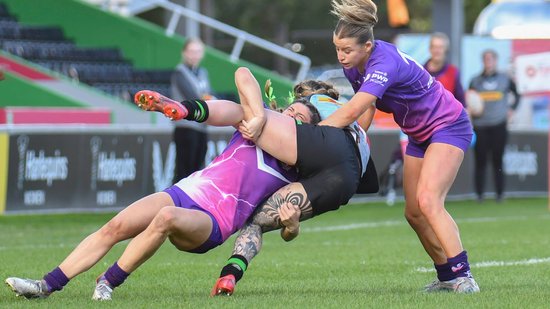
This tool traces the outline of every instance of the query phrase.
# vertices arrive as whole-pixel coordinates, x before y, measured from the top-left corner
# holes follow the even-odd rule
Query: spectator
[[[182,101],[188,99],[207,99],[211,98],[211,87],[207,70],[200,65],[204,55],[204,45],[200,39],[196,38],[190,38],[184,44],[182,50],[182,61],[176,68],[171,80],[171,88],[173,100]],[[207,148],[207,124],[183,121],[177,121],[175,126],[173,137],[176,147],[176,163],[173,184],[203,167]]]
[[[436,32],[431,35],[429,49],[431,57],[424,65],[425,69],[440,82],[441,82],[445,89],[449,90],[455,97],[455,98],[465,106],[465,100],[464,91],[460,81],[460,74],[458,68],[446,61],[449,45],[449,37],[445,34],[440,32]]]
[[[478,201],[482,203],[485,183],[485,173],[488,157],[490,156],[492,163],[496,194],[496,202],[502,202],[504,189],[503,156],[508,134],[507,129],[507,122],[513,111],[517,108],[520,98],[516,90],[516,85],[507,74],[497,72],[497,53],[493,50],[487,50],[482,53],[483,65],[483,70],[481,74],[473,78],[470,83],[469,89],[476,91],[479,95],[484,103],[484,107],[479,115],[473,115],[472,119],[474,130],[477,135],[477,141],[475,145],[475,164],[474,183]],[[513,94],[513,102],[510,106],[510,99],[509,94]]]

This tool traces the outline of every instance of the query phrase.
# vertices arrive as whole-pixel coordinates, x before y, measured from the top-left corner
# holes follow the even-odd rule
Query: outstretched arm
[[[241,130],[244,136],[253,140],[257,140],[261,133],[266,121],[266,113],[263,104],[261,89],[257,81],[252,74],[247,68],[241,67],[235,71],[235,82],[238,90],[240,101],[244,114],[243,122],[247,124],[246,127],[247,130]]]
[[[364,92],[357,92],[349,102],[345,104],[326,119],[319,124],[341,128],[345,127],[358,120],[363,129],[367,130],[371,123],[374,116],[376,97],[371,94]]]
[[[265,109],[263,105],[261,90],[258,83],[255,78],[249,70],[241,67],[235,72],[235,79],[244,113],[244,120],[245,126],[240,126],[239,130],[245,138],[254,140],[256,145],[280,161],[289,165],[295,165],[297,158],[297,150],[296,127],[295,120],[288,116]]]

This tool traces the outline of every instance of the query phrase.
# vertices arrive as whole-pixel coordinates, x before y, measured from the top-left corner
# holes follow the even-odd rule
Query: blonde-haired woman
[[[408,136],[409,140],[404,161],[405,217],[418,236],[424,248],[434,262],[438,279],[424,288],[428,292],[448,290],[460,293],[479,293],[479,288],[471,274],[466,252],[463,248],[456,223],[444,207],[445,198],[454,181],[472,137],[472,128],[464,107],[416,61],[389,43],[374,39],[373,28],[378,21],[376,4],[369,0],[332,0],[333,14],[339,18],[334,31],[333,39],[338,59],[355,92],[351,100],[321,124],[339,127],[345,126],[356,120],[366,129],[370,126],[376,109],[392,113],[395,121]]]

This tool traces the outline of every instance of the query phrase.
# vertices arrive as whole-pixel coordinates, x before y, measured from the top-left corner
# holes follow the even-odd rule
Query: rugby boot
[[[164,96],[157,92],[149,90],[141,90],[136,93],[134,97],[134,103],[139,107],[144,110],[149,111],[155,111],[163,113],[165,116],[174,121],[183,119],[188,115],[188,111],[181,103]]]
[[[476,293],[480,292],[480,289],[473,277],[458,277],[455,281],[453,288],[453,290],[457,293],[462,293],[467,294]]]
[[[236,283],[235,276],[230,274],[223,277],[218,278],[211,292],[211,296],[230,296],[233,294]]]
[[[454,286],[455,280],[443,281],[438,280],[440,279],[435,279],[435,280],[424,287],[423,291],[428,293],[439,292],[451,292],[454,290]]]
[[[424,287],[424,292],[432,293],[433,292],[452,292],[468,294],[472,293],[476,293],[480,291],[479,287],[475,281],[472,277],[459,277],[453,280],[445,281],[440,281],[437,279],[432,282]]]
[[[22,296],[28,299],[42,298],[46,298],[51,294],[48,290],[47,284],[43,280],[39,280],[25,279],[14,277],[10,277],[5,280],[5,283],[15,292],[16,296]]]
[[[96,286],[93,293],[92,298],[93,300],[102,301],[110,301],[112,298],[113,289],[109,283],[102,274],[97,280],[96,282]]]

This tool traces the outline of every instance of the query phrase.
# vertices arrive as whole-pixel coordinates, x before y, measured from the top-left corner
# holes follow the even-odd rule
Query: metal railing
[[[290,60],[297,62],[300,66],[294,81],[299,81],[304,80],[311,65],[311,60],[306,56],[294,52],[288,49],[234,27],[221,22],[175,3],[170,2],[166,0],[124,0],[127,4],[126,13],[131,15],[135,15],[154,8],[160,7],[172,13],[165,33],[170,36],[173,36],[180,20],[183,17],[193,20],[205,26],[219,31],[229,35],[236,39],[230,55],[230,60],[234,62],[240,59],[240,56],[245,43],[248,43],[272,53]],[[103,8],[109,8],[109,2],[117,0],[105,0]]]

